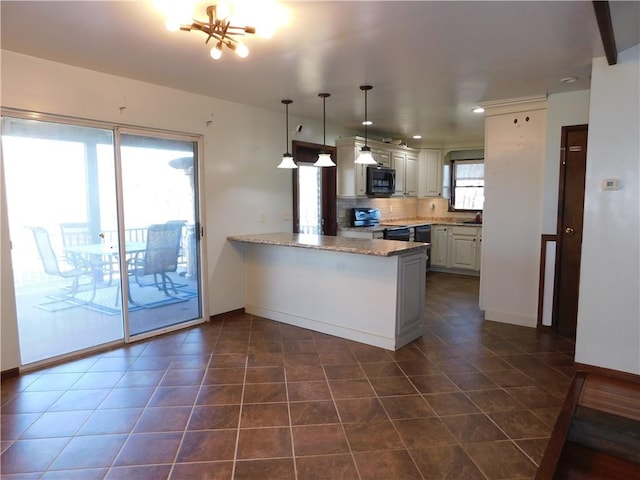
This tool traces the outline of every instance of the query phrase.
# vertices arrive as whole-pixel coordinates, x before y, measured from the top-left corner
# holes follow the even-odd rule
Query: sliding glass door
[[[117,129],[10,117],[2,117],[2,143],[20,346],[22,365],[31,364],[104,345],[173,329],[180,325],[202,321],[201,286],[197,198],[197,139],[166,135],[152,136],[121,132]]]
[[[178,138],[158,137],[123,131],[119,134],[122,180],[124,247],[128,272],[127,300],[129,307],[129,331],[131,335],[137,335],[201,318],[199,283],[200,278],[197,243],[198,235],[196,189],[197,143]],[[154,315],[149,315],[149,309],[154,309]]]

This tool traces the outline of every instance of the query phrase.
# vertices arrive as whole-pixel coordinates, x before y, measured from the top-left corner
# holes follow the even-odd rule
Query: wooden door
[[[552,323],[556,331],[566,337],[575,337],[576,332],[580,274],[581,248],[583,233],[583,217],[588,125],[562,127],[559,189],[555,283]]]
[[[321,171],[321,185],[320,190],[321,214],[322,235],[337,236],[336,172],[336,167],[318,167]],[[333,160],[337,163],[336,147],[333,147],[303,142],[292,141],[292,154],[297,164],[307,164],[312,165],[317,159],[318,153],[322,150],[330,153]],[[292,174],[293,200],[293,233],[300,233],[299,191],[298,170],[293,169]]]

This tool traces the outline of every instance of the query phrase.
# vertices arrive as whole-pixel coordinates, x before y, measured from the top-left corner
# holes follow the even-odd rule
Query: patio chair
[[[92,276],[92,269],[84,268],[61,269],[58,259],[53,249],[48,231],[41,227],[29,227],[33,233],[36,245],[45,273],[63,278],[72,280],[72,284],[69,292],[62,301],[75,297],[78,292],[80,285],[79,280],[82,275]],[[92,291],[92,297],[87,303],[92,301],[95,296],[96,290],[95,283],[91,277]],[[57,302],[48,302],[52,304]]]
[[[182,234],[183,222],[173,221],[163,224],[153,224],[148,227],[146,239],[146,249],[141,255],[137,255],[129,261],[129,274],[134,276],[139,286],[155,285],[159,290],[164,291],[165,295],[170,296],[168,287],[176,294],[178,294],[175,284],[168,273],[177,271]],[[143,283],[140,278],[153,274],[154,283]]]
[[[101,256],[95,255],[88,256],[75,252],[65,251],[65,258],[68,263],[78,269],[88,268],[92,269],[95,280],[99,282],[103,282],[103,275],[106,273],[108,277],[107,285],[111,285],[114,271],[117,267],[114,268],[114,259],[111,255],[106,259]],[[89,224],[85,222],[72,222],[68,223],[60,223],[60,230],[64,248],[95,243],[96,240],[92,240],[92,236],[89,229]]]

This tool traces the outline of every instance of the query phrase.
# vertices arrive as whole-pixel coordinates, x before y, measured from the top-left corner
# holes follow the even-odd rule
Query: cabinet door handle
[[[570,227],[567,227],[565,230],[565,234],[570,237],[573,236],[574,232],[574,229]]]

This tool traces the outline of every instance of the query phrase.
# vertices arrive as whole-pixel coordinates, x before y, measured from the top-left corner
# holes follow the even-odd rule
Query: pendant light
[[[367,119],[367,92],[373,88],[371,85],[363,85],[359,87],[364,92],[365,96],[365,119],[363,123],[365,127],[365,146],[362,147],[359,155],[354,162],[358,164],[377,165],[377,161],[373,157],[370,149],[367,144],[367,128],[370,123]]]
[[[289,146],[288,135],[289,131],[288,128],[288,106],[294,101],[288,99],[280,100],[284,105],[285,103],[286,115],[286,153],[283,154],[282,159],[280,163],[276,168],[289,169],[294,169],[298,168],[297,164],[294,161],[292,154],[288,150]]]
[[[314,166],[319,167],[335,167],[336,165],[331,158],[330,153],[325,152],[324,148],[326,145],[326,98],[331,95],[328,93],[321,93],[317,95],[323,99],[323,149],[319,152],[317,161],[314,164]]]

